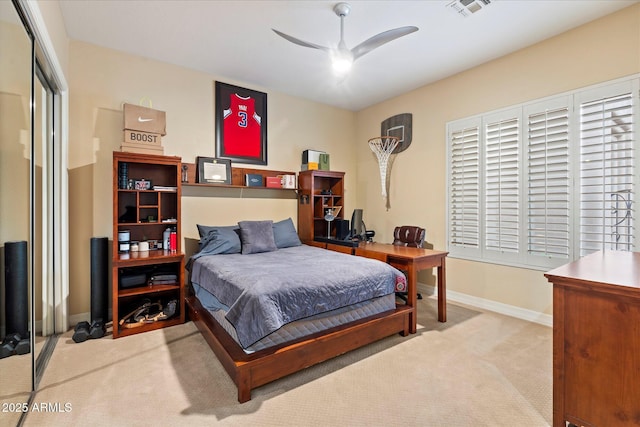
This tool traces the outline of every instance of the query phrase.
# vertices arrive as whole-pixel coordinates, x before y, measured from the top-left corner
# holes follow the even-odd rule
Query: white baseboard
[[[551,315],[502,303],[487,299],[477,297],[466,294],[453,291],[447,289],[446,294],[447,300],[453,302],[458,302],[467,305],[480,308],[517,318],[550,327],[553,327],[553,319]],[[437,288],[422,283],[418,283],[418,292],[437,298]]]

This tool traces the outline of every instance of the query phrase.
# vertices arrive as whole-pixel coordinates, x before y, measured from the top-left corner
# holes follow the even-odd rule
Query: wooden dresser
[[[565,426],[567,422],[579,426],[640,426],[640,253],[613,251],[600,251],[553,270],[544,275],[553,283],[553,427]]]

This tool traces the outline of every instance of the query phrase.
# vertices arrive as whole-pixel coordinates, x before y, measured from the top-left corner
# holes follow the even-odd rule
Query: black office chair
[[[404,246],[422,248],[426,233],[424,228],[413,226],[400,226],[394,228],[394,238],[393,245],[400,246]],[[407,292],[396,292],[397,296],[406,302],[407,300]],[[417,298],[422,300],[422,295],[418,293]],[[407,271],[402,272],[407,276]]]

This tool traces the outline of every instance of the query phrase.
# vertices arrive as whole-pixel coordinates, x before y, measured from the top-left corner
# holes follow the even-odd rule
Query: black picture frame
[[[231,160],[225,159],[198,156],[196,159],[196,183],[232,184]]]
[[[257,91],[221,82],[215,81],[215,111],[216,157],[220,159],[228,159],[234,162],[261,165],[267,165],[267,94]]]

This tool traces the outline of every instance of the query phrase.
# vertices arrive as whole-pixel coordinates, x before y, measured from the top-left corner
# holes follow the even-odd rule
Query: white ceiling
[[[332,75],[327,53],[293,44],[273,33],[273,28],[305,41],[327,46],[335,46],[339,40],[340,21],[332,9],[337,1],[322,1],[118,0],[61,0],[60,4],[67,31],[70,38],[210,73],[220,80],[267,92],[272,90],[355,111],[533,44],[638,2],[634,0],[496,0],[476,13],[463,18],[448,6],[452,0],[406,1],[369,1],[351,0],[352,12],[345,19],[345,40],[350,49],[377,33],[398,27],[412,25],[419,27],[419,31],[393,41],[359,58],[347,78],[340,80]]]

